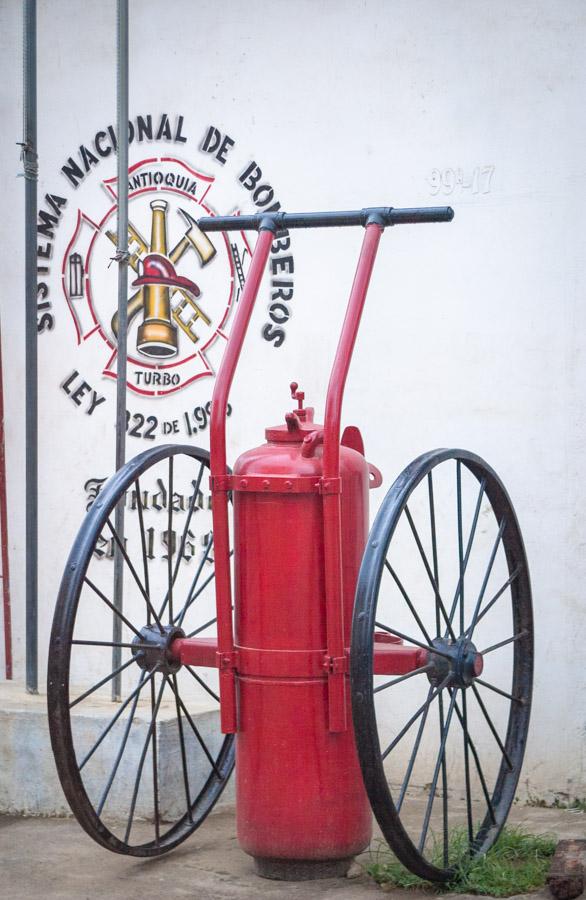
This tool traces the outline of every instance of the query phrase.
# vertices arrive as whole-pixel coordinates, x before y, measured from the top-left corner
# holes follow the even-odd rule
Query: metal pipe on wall
[[[7,680],[11,680],[13,676],[12,649],[12,634],[9,571],[8,534],[7,499],[5,453],[3,382],[1,340],[1,330],[0,332],[0,520],[2,585],[3,607],[4,644],[5,662],[5,676]]]
[[[38,399],[37,370],[37,186],[38,172],[37,135],[36,8],[36,0],[24,0],[24,55],[23,102],[24,118],[22,155],[25,183],[25,368],[26,374],[25,397],[25,417],[26,563],[26,688],[29,693],[38,693],[38,484],[37,409]]]
[[[129,143],[128,56],[129,45],[128,36],[128,0],[118,0],[117,5],[117,177],[118,199],[117,223],[118,305],[116,427],[116,448],[115,457],[116,471],[125,463],[127,354],[127,309],[128,287],[128,150]],[[116,547],[114,561],[114,605],[121,613],[123,604],[123,559],[120,549]],[[121,501],[115,511],[115,530],[123,542],[124,536],[124,505]],[[113,620],[113,643],[121,643],[121,618],[114,613]],[[112,700],[120,701],[120,674],[112,682]],[[114,670],[121,664],[121,647],[113,647],[112,661]]]

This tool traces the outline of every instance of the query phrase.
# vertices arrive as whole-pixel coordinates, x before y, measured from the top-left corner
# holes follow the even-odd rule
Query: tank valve
[[[298,391],[298,382],[291,382],[290,386],[291,394],[292,399],[297,400],[298,408],[297,406],[298,411],[302,411],[304,409],[303,402],[306,394],[302,391]]]
[[[286,413],[285,417],[287,428],[289,433],[303,431],[307,434],[307,429],[305,426],[312,425],[314,420],[314,409],[311,407],[304,407],[305,392],[299,391],[297,382],[291,382],[290,387],[291,397],[297,401],[297,408],[290,412]]]

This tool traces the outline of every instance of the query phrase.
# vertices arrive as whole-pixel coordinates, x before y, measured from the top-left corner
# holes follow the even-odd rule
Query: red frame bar
[[[245,675],[281,678],[312,678],[325,675],[330,667],[328,654],[321,650],[263,650],[255,648],[235,646],[233,658],[239,673]],[[415,646],[379,640],[375,637],[373,648],[373,670],[375,675],[404,675],[425,665],[428,660],[428,652]],[[174,641],[171,650],[172,655],[184,665],[222,669],[222,663],[217,638],[179,638]],[[346,649],[346,660],[350,651]]]
[[[232,602],[229,543],[228,497],[226,491],[227,464],[226,455],[226,413],[229,393],[274,236],[267,219],[267,225],[261,227],[244,288],[213,392],[210,426],[210,460],[216,579],[216,594],[218,633],[218,666],[220,671],[221,725],[224,734],[237,731],[237,714],[235,680],[236,659],[232,621]],[[323,483],[339,479],[339,446],[342,403],[346,380],[369,284],[383,227],[379,221],[371,221],[367,225],[330,378],[326,401],[324,425]],[[339,663],[346,658],[344,635],[342,561],[341,556],[341,508],[339,492],[323,492],[327,635],[326,665],[329,671],[329,729],[335,732],[345,731],[348,727],[346,712],[346,666]]]
[[[339,449],[342,405],[345,385],[368,288],[383,228],[380,224],[374,222],[367,225],[330,378],[326,401],[324,425],[323,478],[339,478]],[[341,499],[339,494],[326,494],[323,498],[324,526],[324,540],[327,634],[327,648],[331,660],[344,656],[343,583],[341,549]],[[328,684],[329,702],[329,729],[333,732],[345,731],[347,727],[346,678],[343,672],[331,671]]]
[[[428,651],[412,645],[392,644],[385,641],[377,641],[376,636],[373,645],[373,674],[378,675],[404,675],[426,665],[428,661]]]
[[[210,421],[210,467],[213,499],[212,510],[216,580],[216,594],[218,637],[218,649],[221,664],[220,673],[221,725],[223,733],[234,733],[237,729],[237,716],[234,659],[234,643],[232,619],[232,601],[229,542],[228,496],[226,492],[214,489],[214,480],[228,475],[226,456],[226,412],[229,392],[271,247],[274,236],[272,230],[262,229],[259,234],[226,349],[224,353],[213,392]]]

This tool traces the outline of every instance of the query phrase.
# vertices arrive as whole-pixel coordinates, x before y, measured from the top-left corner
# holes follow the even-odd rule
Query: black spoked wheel
[[[358,753],[366,789],[382,834],[400,861],[421,878],[446,882],[464,859],[486,852],[495,842],[509,813],[520,774],[529,723],[533,665],[533,630],[530,580],[522,538],[512,504],[498,476],[481,458],[462,450],[438,450],[417,458],[397,479],[389,491],[373,525],[359,575],[352,632],[351,665],[353,716]],[[395,663],[382,662],[380,649],[393,652]]]
[[[167,445],[146,451],[127,464],[102,487],[91,506],[68,559],[57,602],[49,650],[48,703],[51,739],[58,771],[67,800],[82,826],[98,843],[116,852],[143,857],[160,855],[178,845],[202,823],[224,789],[234,766],[233,737],[220,734],[217,671],[181,664],[169,651],[174,639],[184,636],[213,637],[215,621],[213,538],[208,488],[209,454],[195,447]],[[119,503],[124,506],[124,534],[117,533],[114,512]],[[114,588],[115,578],[121,580],[122,590]]]

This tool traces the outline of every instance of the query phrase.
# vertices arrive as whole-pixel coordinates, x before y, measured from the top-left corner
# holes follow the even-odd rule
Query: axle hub
[[[176,639],[185,637],[185,633],[181,628],[171,625],[162,626],[162,632],[156,624],[152,624],[143,627],[140,632],[140,637],[135,637],[132,643],[137,646],[132,648],[132,653],[137,663],[141,669],[151,672],[155,668],[160,672],[168,675],[177,672],[181,667],[181,661],[171,653],[171,645]]]
[[[430,653],[429,663],[433,666],[428,675],[429,682],[436,686],[450,676],[450,687],[467,688],[483,672],[483,658],[473,643],[463,636],[454,641],[443,638],[435,638],[432,642],[432,646],[437,649],[438,654]]]

